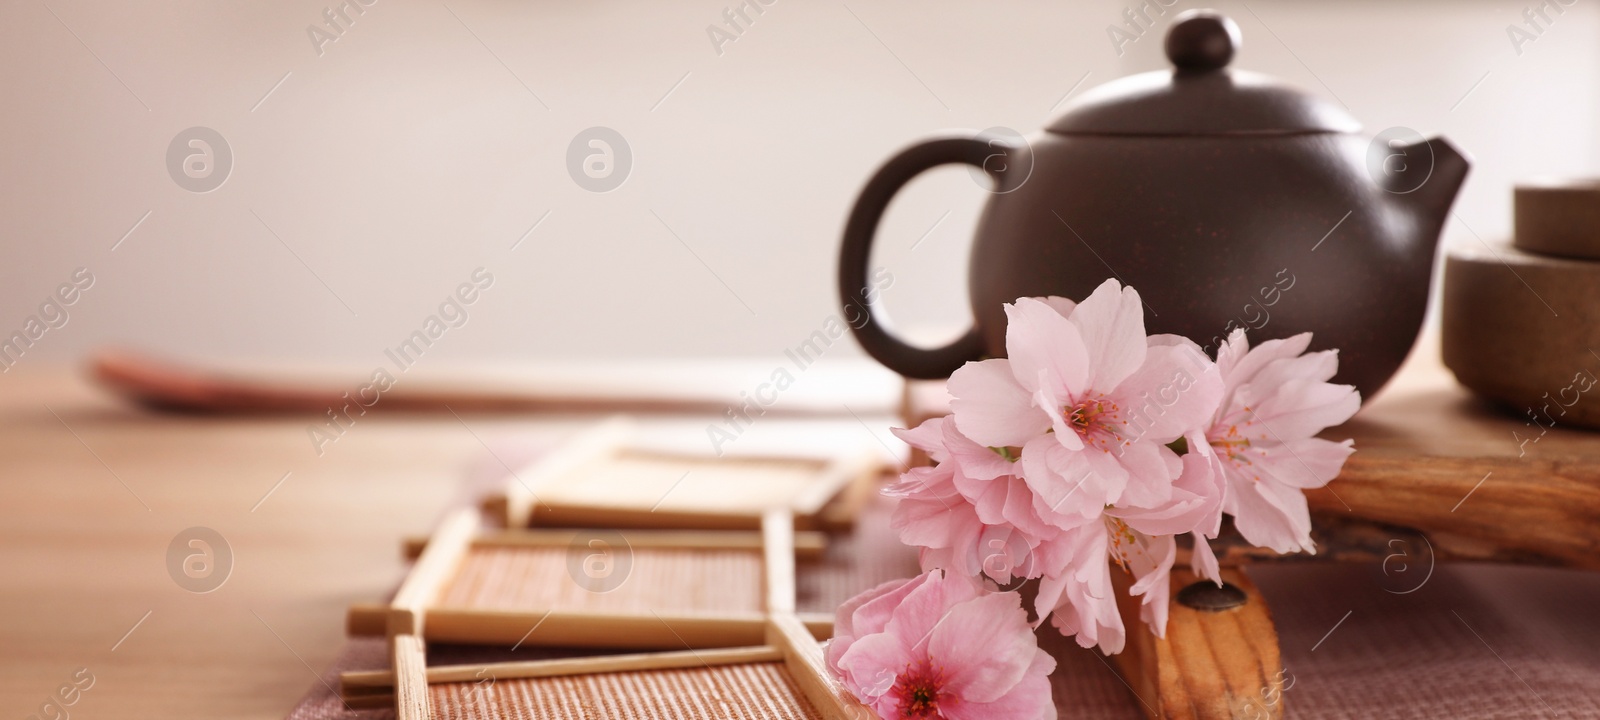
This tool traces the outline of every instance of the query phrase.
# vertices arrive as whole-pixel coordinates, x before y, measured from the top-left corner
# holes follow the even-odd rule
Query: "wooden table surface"
[[[0,716],[27,718],[82,667],[94,675],[94,685],[68,710],[73,718],[134,717],[283,718],[344,644],[344,616],[350,603],[380,600],[401,577],[401,538],[429,531],[446,507],[466,501],[462,480],[470,475],[492,476],[528,457],[530,445],[552,442],[594,417],[568,416],[527,419],[507,416],[383,415],[380,406],[317,456],[304,419],[153,415],[122,404],[91,386],[76,371],[19,368],[0,378],[0,591]],[[168,546],[180,532],[195,526],[215,529],[234,554],[227,582],[206,595],[187,591],[168,573]],[[764,419],[737,440],[737,450],[760,452],[767,440],[778,435],[841,436],[876,448],[890,441],[888,417],[863,414],[876,439],[854,417],[839,421]],[[706,444],[705,419],[668,425],[677,442]]]

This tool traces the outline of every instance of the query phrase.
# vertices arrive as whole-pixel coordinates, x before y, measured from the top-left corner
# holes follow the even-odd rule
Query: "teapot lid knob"
[[[1243,40],[1238,26],[1229,18],[1212,10],[1188,10],[1176,17],[1165,39],[1165,53],[1174,66],[1182,70],[1205,72],[1223,68],[1230,62]]]

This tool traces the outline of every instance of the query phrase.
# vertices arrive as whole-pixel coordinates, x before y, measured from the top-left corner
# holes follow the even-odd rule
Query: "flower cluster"
[[[1132,574],[1131,594],[1143,597],[1142,617],[1158,635],[1164,633],[1176,535],[1193,534],[1193,566],[1199,575],[1218,580],[1217,563],[1205,540],[1216,537],[1225,511],[1246,541],[1282,552],[1313,549],[1303,488],[1319,487],[1336,476],[1352,446],[1316,438],[1317,432],[1347,420],[1360,406],[1354,387],[1328,383],[1338,367],[1336,351],[1308,353],[1309,333],[1249,347],[1242,329],[1230,336],[1213,363],[1192,341],[1174,335],[1145,335],[1142,303],[1136,291],[1109,279],[1081,304],[1060,298],[1021,299],[1007,307],[1007,358],[970,363],[949,378],[953,414],[897,434],[938,462],[934,467],[913,469],[887,491],[901,499],[893,522],[904,542],[922,548],[922,565],[1005,584],[1016,578],[1039,578],[1036,613],[1083,645],[1119,653],[1126,639],[1112,587],[1112,564]]]
[[[920,548],[923,570],[973,582],[966,600],[1025,579],[1037,579],[1034,614],[1084,646],[1120,653],[1126,638],[1113,583],[1113,564],[1131,576],[1127,593],[1141,599],[1141,617],[1155,634],[1164,635],[1177,535],[1192,535],[1191,566],[1198,575],[1220,582],[1217,561],[1207,541],[1218,536],[1226,512],[1245,541],[1281,552],[1314,551],[1304,489],[1322,486],[1335,477],[1353,448],[1315,435],[1352,417],[1361,401],[1354,387],[1329,383],[1337,368],[1337,351],[1308,352],[1309,333],[1249,346],[1243,330],[1235,330],[1212,361],[1194,342],[1174,335],[1146,335],[1141,300],[1135,291],[1109,279],[1080,304],[1062,298],[1022,299],[1007,306],[1006,358],[969,363],[949,378],[952,414],[896,433],[937,463],[911,470],[885,492],[900,499],[892,522],[903,542]],[[965,717],[952,713],[907,714],[904,697],[891,695],[904,679],[913,688],[920,656],[851,655],[830,652],[830,664],[852,691],[890,717]],[[881,589],[866,602],[886,613],[910,591]],[[860,617],[867,604],[841,609],[840,626],[851,635],[846,609]],[[1009,697],[1038,699],[1020,680]],[[999,662],[993,649],[966,662]],[[891,673],[877,688],[871,668]],[[967,627],[988,632],[998,619]],[[926,608],[909,611],[922,621]],[[1017,599],[1004,610],[1012,618]]]

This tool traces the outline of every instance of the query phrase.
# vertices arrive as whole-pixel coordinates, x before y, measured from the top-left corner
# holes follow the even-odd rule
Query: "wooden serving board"
[[[1339,476],[1326,487],[1306,492],[1313,511],[1408,529],[1424,536],[1441,559],[1496,561],[1600,569],[1600,434],[1563,424],[1558,403],[1520,419],[1474,398],[1439,368],[1431,372],[1414,371],[1396,391],[1381,394],[1348,423],[1323,434],[1330,439],[1354,438],[1356,449]],[[1577,402],[1600,403],[1600,392],[1578,396]],[[1552,399],[1562,389],[1551,388]]]

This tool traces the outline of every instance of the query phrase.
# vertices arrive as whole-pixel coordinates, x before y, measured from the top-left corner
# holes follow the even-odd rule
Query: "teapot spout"
[[[1390,161],[1385,163],[1380,184],[1384,190],[1397,196],[1397,204],[1410,210],[1417,228],[1424,231],[1426,237],[1437,238],[1447,218],[1450,208],[1470,169],[1470,160],[1449,141],[1440,136],[1406,145],[1391,145]]]

